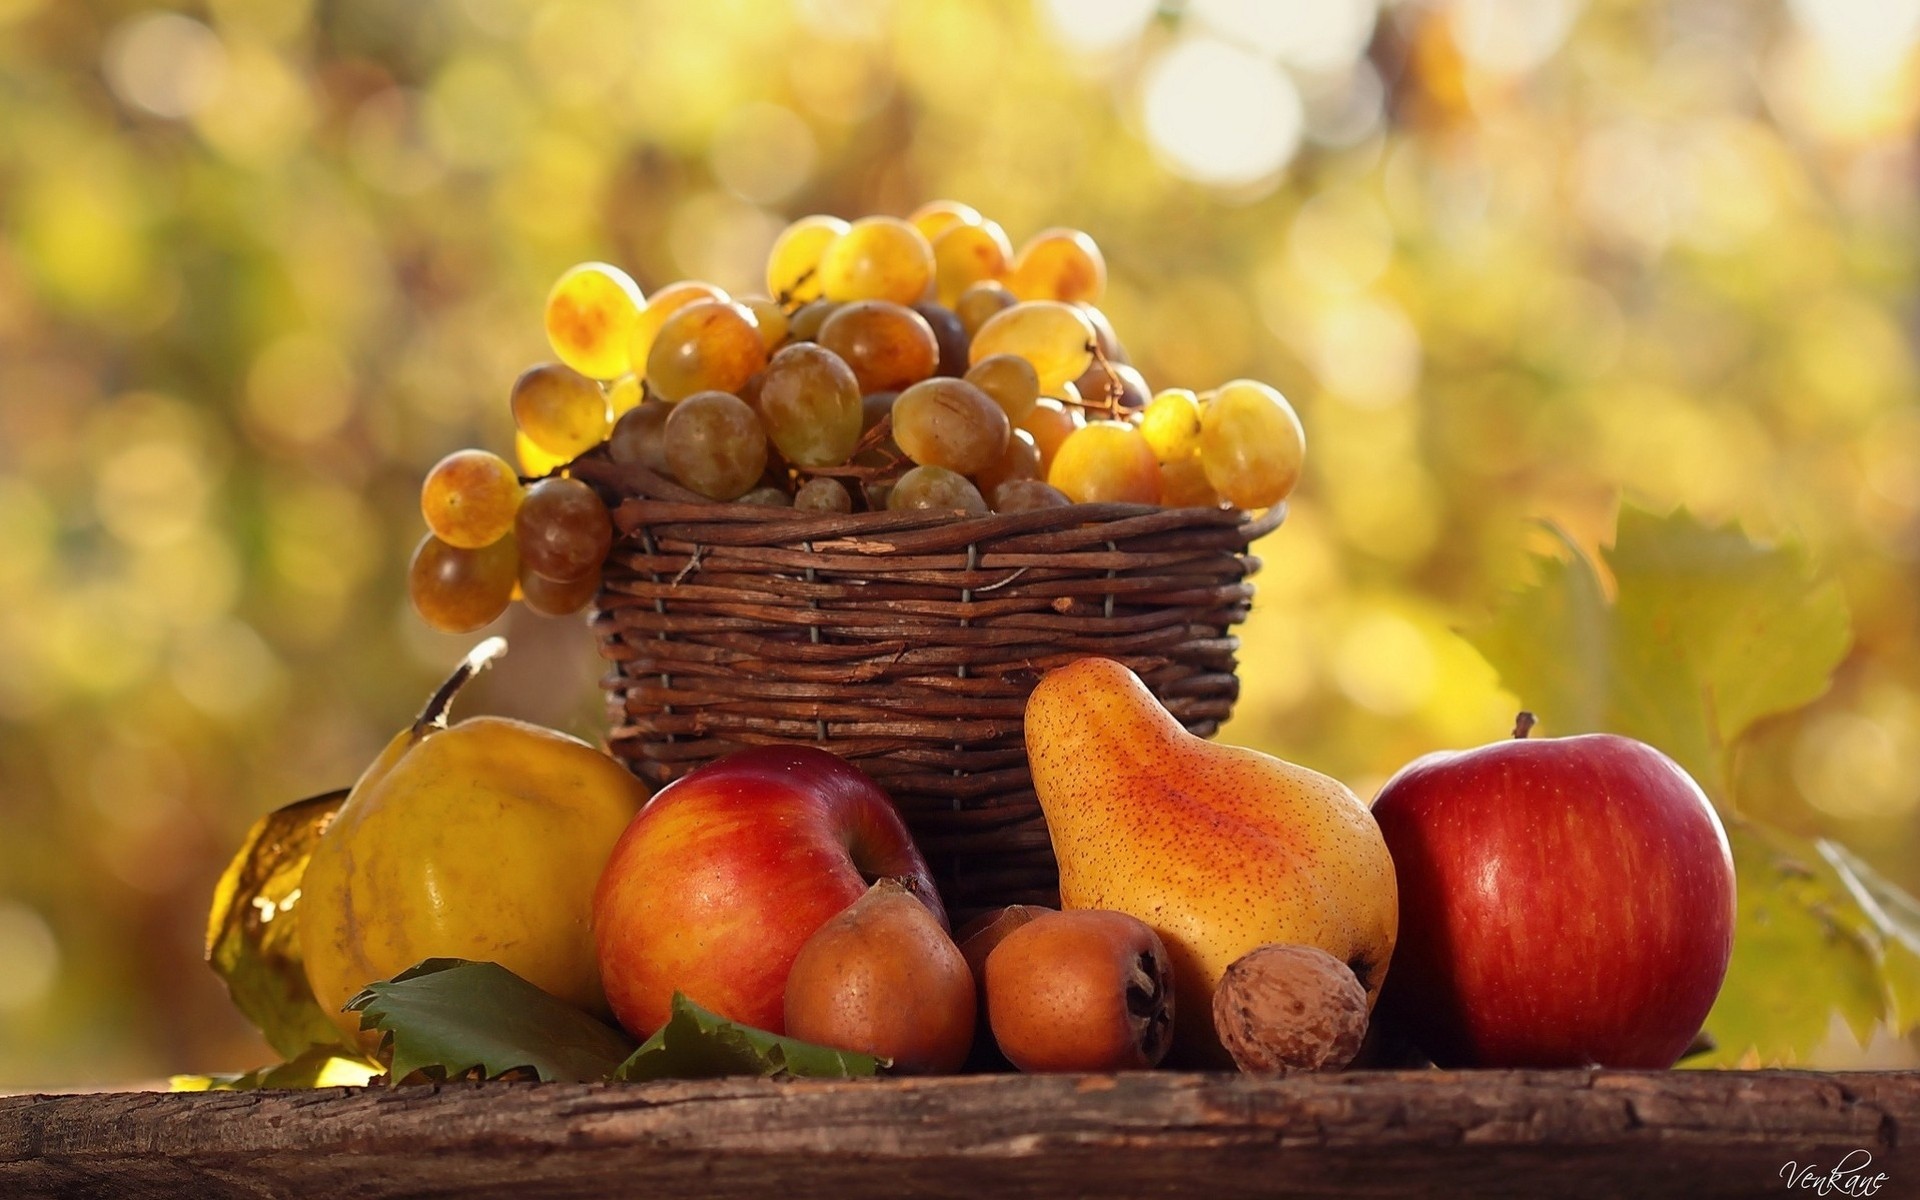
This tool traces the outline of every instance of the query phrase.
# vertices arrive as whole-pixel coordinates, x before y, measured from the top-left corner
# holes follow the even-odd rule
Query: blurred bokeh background
[[[1113,270],[1106,308],[1150,384],[1204,387],[1249,374],[1286,391],[1309,429],[1309,476],[1268,558],[1244,656],[1245,701],[1227,735],[1340,775],[1363,796],[1412,755],[1500,737],[1517,703],[1459,634],[1522,580],[1548,520],[1590,547],[1610,539],[1621,497],[1804,542],[1851,601],[1857,644],[1829,696],[1763,733],[1761,800],[1780,825],[1839,836],[1896,880],[1920,885],[1920,444],[1913,289],[1920,244],[1920,0],[420,0],[0,0],[0,1087],[119,1081],[268,1061],[199,958],[210,887],[248,823],[267,808],[350,781],[468,642],[426,632],[401,594],[423,469],[454,447],[511,447],[507,384],[546,353],[539,314],[548,283],[571,262],[606,258],[651,288],[688,275],[753,292],[772,236],[793,215],[897,213],[940,195],[976,204],[1020,239],[1050,223],[1091,231]],[[466,703],[597,734],[597,666],[585,628],[515,610],[503,623],[515,651]]]

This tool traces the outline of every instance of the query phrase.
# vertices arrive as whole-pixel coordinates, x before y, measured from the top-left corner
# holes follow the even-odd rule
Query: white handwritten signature
[[[1851,1197],[1874,1196],[1890,1178],[1885,1172],[1867,1173],[1872,1166],[1872,1155],[1863,1148],[1848,1152],[1832,1169],[1824,1171],[1816,1164],[1803,1165],[1794,1161],[1786,1162],[1778,1172],[1790,1190],[1810,1190],[1821,1196],[1832,1194]]]

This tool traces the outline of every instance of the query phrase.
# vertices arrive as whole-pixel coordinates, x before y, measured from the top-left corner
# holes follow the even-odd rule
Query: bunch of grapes
[[[1258,509],[1283,501],[1301,475],[1305,435],[1288,401],[1266,384],[1240,379],[1203,393],[1177,388],[1152,393],[1098,306],[1106,285],[1106,262],[1093,239],[1076,229],[1044,229],[1016,251],[1000,226],[961,202],[933,201],[906,218],[806,216],[783,230],[768,255],[765,295],[736,298],[708,282],[677,281],[647,297],[620,268],[593,262],[567,270],[548,295],[544,324],[557,361],[528,369],[511,389],[519,471],[490,452],[464,449],[439,462],[426,478],[421,502],[430,532],[414,555],[408,583],[415,608],[434,628],[464,633],[495,619],[515,597],[552,616],[579,610],[594,596],[614,529],[599,495],[567,467],[588,452],[653,472],[713,501],[824,512],[926,509],[962,516],[1101,502]]]

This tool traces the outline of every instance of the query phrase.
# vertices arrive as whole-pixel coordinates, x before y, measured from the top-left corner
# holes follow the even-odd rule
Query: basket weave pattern
[[[1246,617],[1258,560],[1244,553],[1252,540],[1277,526],[1284,515],[1104,503],[961,519],[938,512],[815,514],[705,501],[641,468],[586,461],[575,466],[612,503],[617,537],[604,567],[594,626],[609,672],[610,749],[653,789],[740,747],[779,741],[820,745],[860,765],[893,796],[952,908],[960,914],[1004,903],[1057,903],[1057,879],[1046,828],[1027,772],[1022,717],[1028,695],[1045,670],[1091,654],[1126,662],[1190,731],[1209,736],[1229,714],[1238,692],[1232,627]]]

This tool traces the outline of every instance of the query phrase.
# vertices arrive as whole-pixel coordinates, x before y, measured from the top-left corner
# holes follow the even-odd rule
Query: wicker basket
[[[1010,902],[1057,903],[1057,872],[1026,764],[1022,716],[1027,696],[1046,669],[1095,653],[1130,665],[1188,730],[1209,736],[1229,714],[1238,692],[1232,627],[1248,614],[1257,560],[1245,553],[1250,542],[1281,523],[1279,507],[1255,518],[1233,511],[1102,504],[960,519],[934,512],[819,514],[709,502],[646,470],[589,457],[574,472],[597,486],[614,511],[617,538],[605,565],[593,628],[609,662],[610,749],[653,789],[743,746],[786,741],[824,746],[860,765],[892,794],[956,915]]]

